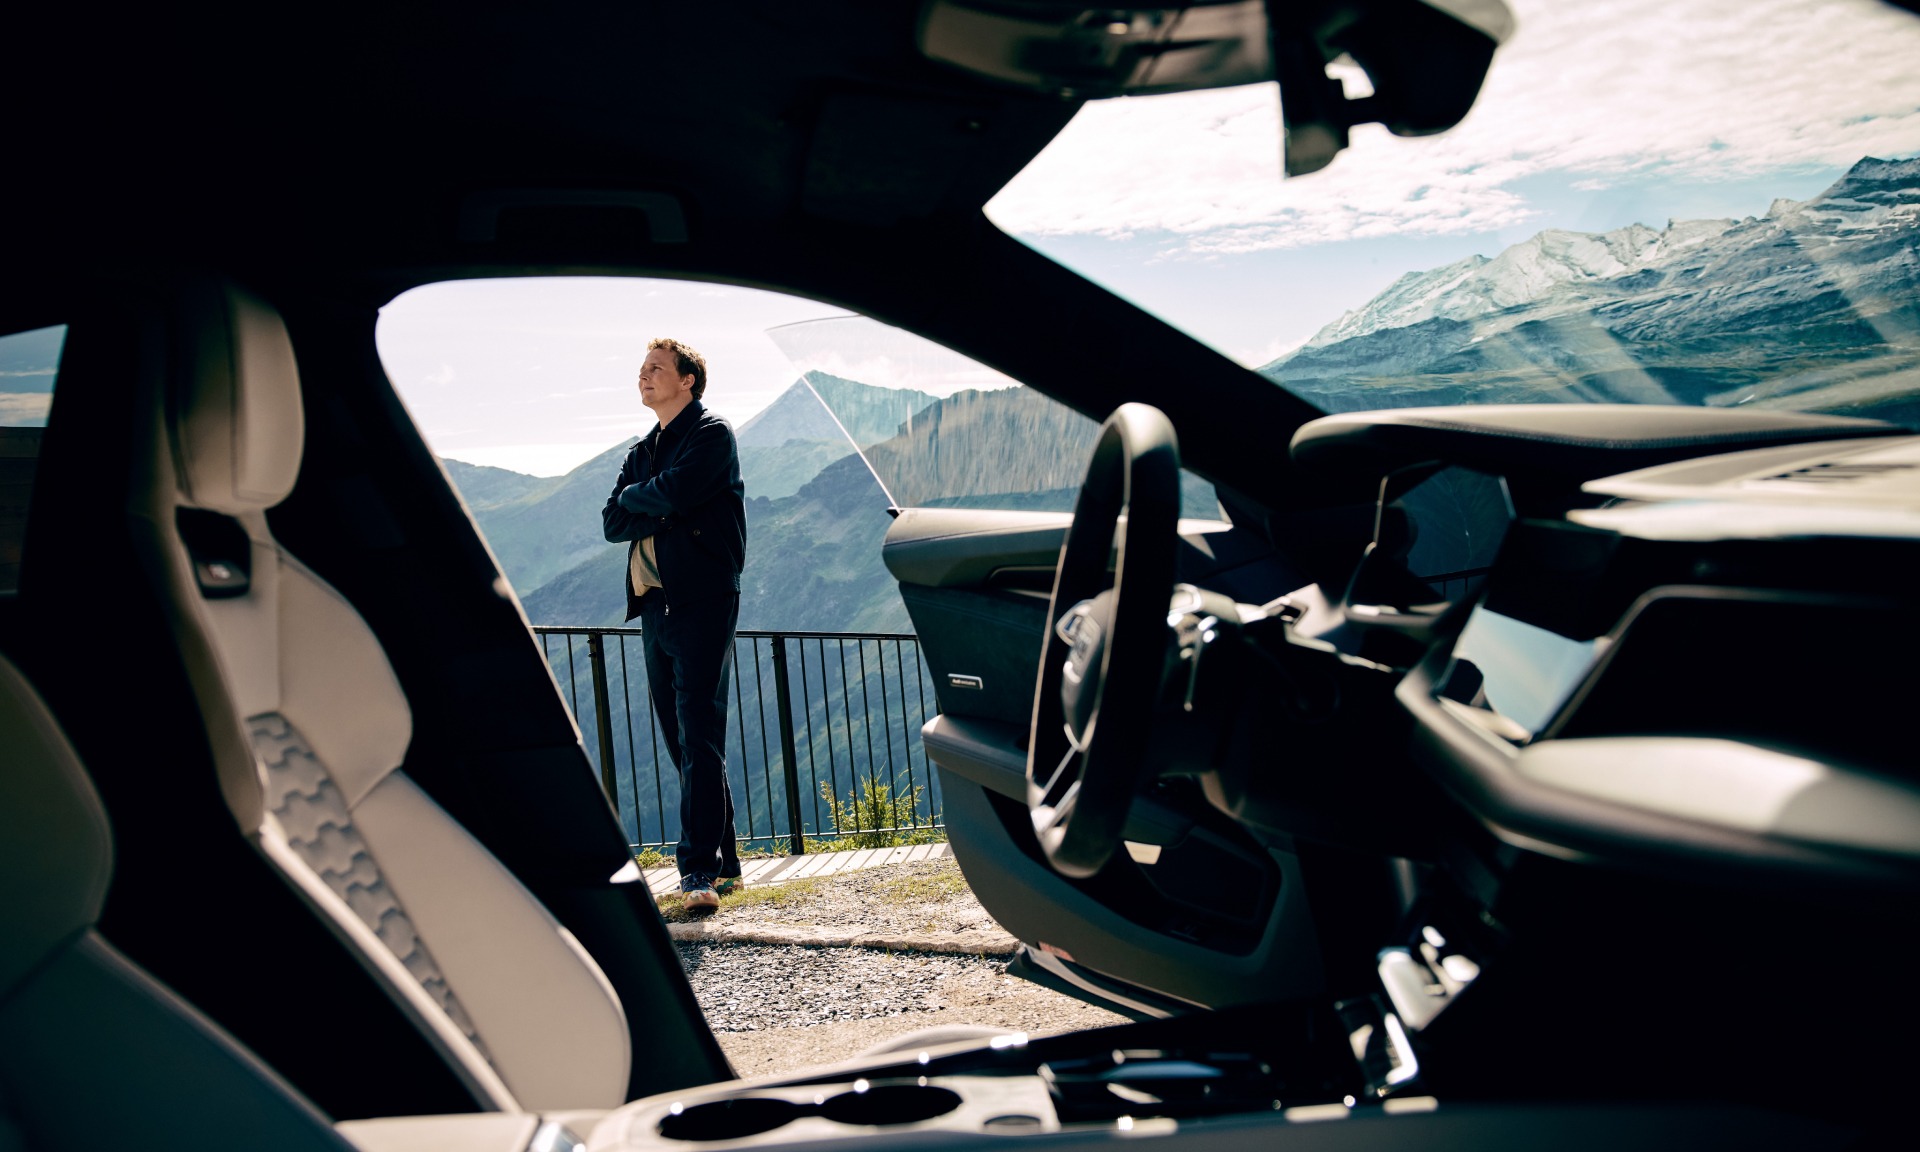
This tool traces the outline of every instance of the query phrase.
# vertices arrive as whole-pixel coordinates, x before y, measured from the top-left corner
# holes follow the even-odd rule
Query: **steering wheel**
[[[1117,409],[1102,426],[1057,567],[1031,723],[1027,769],[1028,804],[1036,837],[1050,865],[1064,876],[1086,879],[1099,871],[1120,844],[1127,813],[1148,766],[1146,748],[1165,671],[1168,611],[1174,582],[1180,500],[1180,469],[1177,439],[1170,420],[1156,408],[1132,402]]]

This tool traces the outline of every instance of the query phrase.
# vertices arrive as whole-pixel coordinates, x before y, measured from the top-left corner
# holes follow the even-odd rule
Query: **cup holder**
[[[912,1084],[874,1086],[864,1092],[850,1091],[836,1095],[817,1107],[818,1114],[842,1124],[876,1126],[916,1123],[944,1115],[957,1109],[963,1100],[957,1093],[945,1088]]]
[[[751,1096],[704,1103],[670,1113],[658,1122],[659,1135],[676,1141],[707,1142],[743,1139],[775,1130],[803,1116],[816,1115],[841,1124],[853,1126],[885,1126],[918,1123],[950,1113],[959,1107],[963,1098],[951,1089],[921,1084],[880,1084],[839,1093],[817,1104],[802,1104],[774,1097]]]
[[[697,1105],[662,1118],[658,1126],[661,1137],[684,1141],[715,1141],[739,1139],[774,1130],[812,1109],[782,1099],[763,1097],[743,1097]]]

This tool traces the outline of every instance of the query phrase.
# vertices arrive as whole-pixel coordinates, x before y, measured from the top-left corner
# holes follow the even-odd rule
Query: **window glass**
[[[1091,102],[987,208],[1002,229],[1329,411],[1481,403],[1610,402],[1807,410],[1920,423],[1920,75],[1920,19],[1873,0],[1757,0],[1677,6],[1652,0],[1510,0],[1518,31],[1496,54],[1478,103],[1457,129],[1426,139],[1393,138],[1378,124],[1356,126],[1350,147],[1322,172],[1282,179],[1278,95],[1273,85]],[[1365,96],[1363,73],[1335,68],[1350,97]]]
[[[858,443],[877,483],[894,506],[1061,511],[1072,510],[1100,425],[1095,421],[973,360],[905,331],[856,315],[789,324],[768,333],[793,364],[800,379],[832,415],[841,441]],[[1183,515],[1216,519],[1220,512],[1211,484],[1183,472]]]
[[[0,336],[0,593],[12,593],[18,589],[25,523],[67,327],[53,326]]]

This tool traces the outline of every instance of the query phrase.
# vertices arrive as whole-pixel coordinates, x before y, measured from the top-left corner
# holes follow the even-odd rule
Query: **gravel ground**
[[[1124,1018],[1005,974],[1005,957],[851,947],[816,947],[698,941],[676,944],[692,986],[724,1050],[742,1077],[774,1075],[847,1059],[884,1040],[925,1027],[966,1024],[1045,1034],[1120,1024]],[[951,859],[872,870],[766,888],[727,898],[708,924],[717,929],[830,927],[837,936],[852,928],[871,933],[911,934],[937,947],[941,934],[971,940],[1000,931],[972,896]],[[671,920],[680,918],[670,902],[663,910]]]
[[[803,1028],[821,1024],[941,1011],[944,1006],[941,985],[957,977],[1000,976],[1005,965],[999,958],[885,952],[862,948],[824,948],[682,943],[679,954],[711,1026],[717,1034]]]

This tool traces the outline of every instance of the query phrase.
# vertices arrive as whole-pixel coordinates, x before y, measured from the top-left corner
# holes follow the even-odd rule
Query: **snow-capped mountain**
[[[1673,222],[1664,231],[1637,224],[1599,235],[1548,229],[1490,259],[1479,254],[1430,271],[1409,273],[1361,309],[1351,311],[1319,331],[1303,347],[1321,347],[1386,329],[1405,327],[1432,319],[1465,320],[1533,302],[1557,288],[1620,276],[1644,268],[1718,236],[1736,224],[1732,219]]]
[[[1868,157],[1822,194],[1806,202],[1779,201],[1761,218],[1672,222],[1662,230],[1638,224],[1599,235],[1549,230],[1503,252],[1405,276],[1369,304],[1328,325],[1306,345],[1261,370],[1330,408],[1392,407],[1410,404],[1578,399],[1723,404],[1747,403],[1920,416],[1920,159],[1885,161]]]

